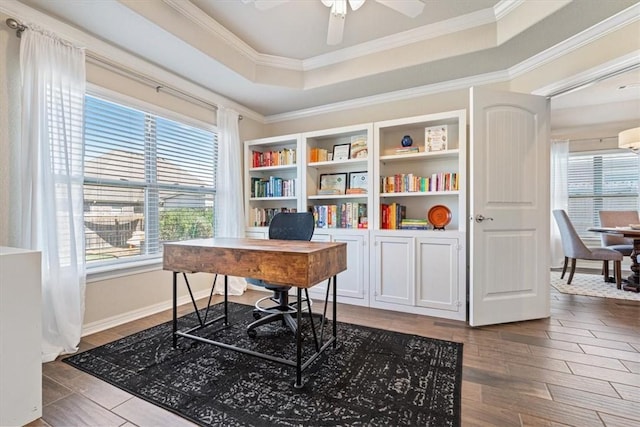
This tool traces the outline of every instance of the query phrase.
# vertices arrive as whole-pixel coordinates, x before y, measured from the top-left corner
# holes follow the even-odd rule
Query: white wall
[[[11,30],[5,25],[0,25],[0,246],[10,246],[11,242],[15,240],[14,230],[10,227],[10,218],[15,215],[19,215],[18,209],[13,202],[12,196],[18,189],[18,182],[12,176],[12,165],[16,163],[18,145],[10,143],[19,139],[20,125],[20,103],[19,94],[20,86],[19,63],[19,39],[15,36],[15,32]],[[0,14],[0,18],[3,24],[8,17]]]

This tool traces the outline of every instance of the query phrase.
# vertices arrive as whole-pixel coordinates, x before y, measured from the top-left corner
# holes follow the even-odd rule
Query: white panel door
[[[470,212],[469,235],[470,292],[469,323],[473,326],[501,323],[548,317],[550,313],[549,288],[549,186],[549,102],[545,98],[531,95],[492,91],[472,87],[470,105]]]
[[[372,270],[375,282],[375,301],[414,306],[415,296],[415,239],[411,237],[406,237],[379,235],[373,234],[373,240],[374,244],[373,248],[374,252]]]

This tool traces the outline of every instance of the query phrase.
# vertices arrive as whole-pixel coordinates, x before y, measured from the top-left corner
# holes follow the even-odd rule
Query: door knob
[[[476,214],[475,221],[478,223],[480,223],[484,221],[484,220],[488,220],[493,221],[493,218],[489,217],[484,217],[483,215],[479,214],[477,216]]]

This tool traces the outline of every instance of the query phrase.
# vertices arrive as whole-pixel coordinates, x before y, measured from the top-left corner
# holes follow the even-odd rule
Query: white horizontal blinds
[[[85,111],[85,178],[91,178],[92,181],[105,183],[125,181],[130,183],[134,182],[142,184],[145,182],[144,169],[145,119],[144,113],[136,110],[92,97],[87,96]]]
[[[213,237],[213,211],[215,140],[211,132],[162,118],[157,118],[156,124],[157,152],[157,169],[159,197],[160,242],[207,237]]]
[[[134,257],[144,253],[145,208],[144,197],[146,186],[145,178],[144,149],[145,140],[144,113],[127,107],[89,96],[85,100],[85,156],[84,214],[85,224],[85,250],[87,262],[114,261]]]
[[[146,220],[145,235],[145,244],[143,250],[148,254],[155,254],[161,252],[161,247],[159,237],[159,215],[158,208],[159,204],[157,180],[157,162],[158,158],[157,154],[156,137],[156,122],[155,118],[149,115],[145,115],[145,180],[147,184],[145,195],[145,216]]]
[[[158,184],[168,186],[175,185],[206,189],[209,192],[213,190],[214,184],[214,171],[212,161],[215,152],[214,141],[212,133],[158,117],[156,126],[157,132],[158,158]]]
[[[87,261],[110,261],[131,260],[141,256],[157,256],[162,251],[162,242],[212,236],[216,135],[211,132],[93,97],[87,96],[85,132],[85,224]]]
[[[600,226],[598,211],[603,210],[638,210],[640,206],[640,157],[630,152],[623,151],[614,153],[592,154],[571,154],[568,163],[568,171],[569,215],[576,229],[587,245],[600,246],[600,236],[595,233],[586,231],[589,227]]]

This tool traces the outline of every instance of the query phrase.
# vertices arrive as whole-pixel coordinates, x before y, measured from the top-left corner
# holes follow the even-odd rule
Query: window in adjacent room
[[[568,186],[569,202],[568,213],[577,231],[588,246],[600,246],[600,235],[586,231],[588,227],[600,226],[598,211],[603,210],[638,210],[640,206],[640,157],[629,151],[614,151],[601,153],[578,153],[570,154],[568,162]]]
[[[172,120],[88,95],[85,104],[85,151],[84,208],[86,255],[88,266],[156,258],[160,256],[164,242],[212,236],[217,154],[217,134],[213,131]]]

